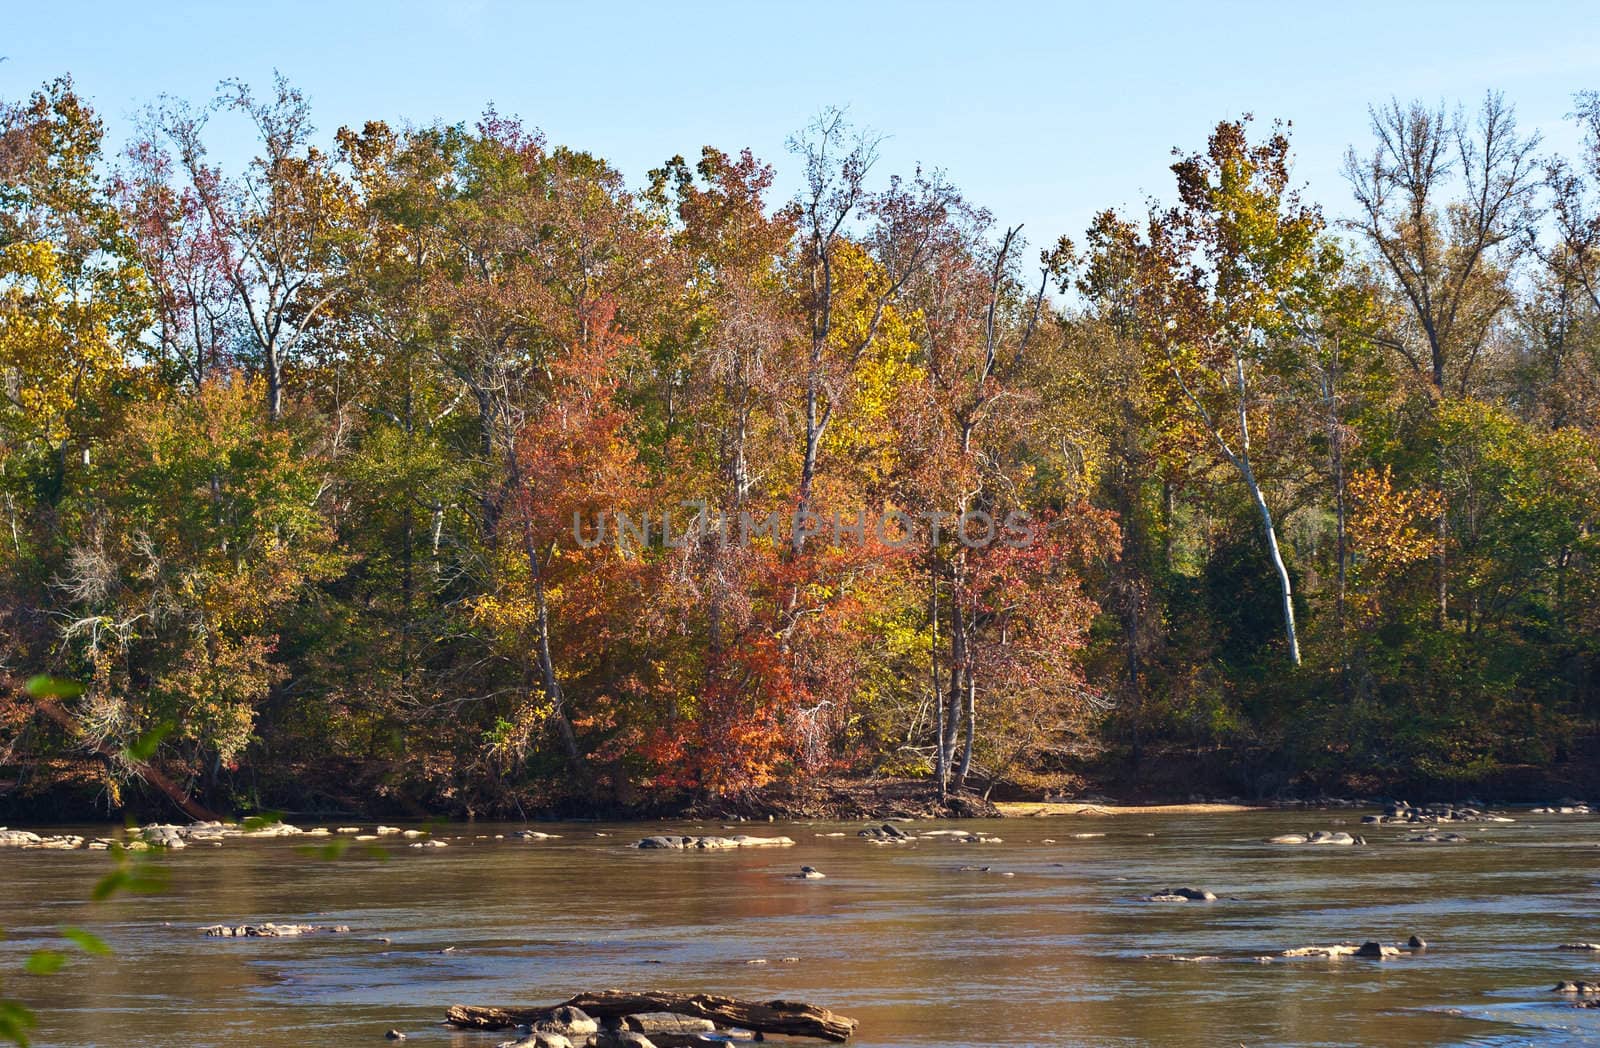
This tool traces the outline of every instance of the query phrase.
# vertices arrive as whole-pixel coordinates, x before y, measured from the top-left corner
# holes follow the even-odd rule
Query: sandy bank
[[[1142,805],[1098,804],[1078,802],[1000,802],[995,805],[1005,817],[1076,815],[1172,814],[1195,814],[1237,812],[1265,810],[1258,806],[1229,803],[1187,803]]]

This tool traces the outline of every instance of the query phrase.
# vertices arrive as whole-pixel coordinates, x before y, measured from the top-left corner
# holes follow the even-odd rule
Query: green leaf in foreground
[[[59,970],[66,963],[67,955],[57,950],[43,949],[34,952],[28,956],[22,969],[29,975],[50,975]]]
[[[0,999],[0,1041],[10,1041],[25,1048],[29,1045],[28,1031],[34,1027],[36,1020],[32,1011],[18,1001],[7,999]]]
[[[47,675],[38,675],[29,679],[26,684],[26,691],[32,697],[42,699],[70,699],[79,697],[85,690],[85,686],[79,682],[68,679],[51,677]]]
[[[61,936],[70,941],[86,954],[97,956],[106,956],[112,952],[110,947],[99,937],[81,928],[66,926],[61,929]]]
[[[155,754],[161,742],[173,729],[172,722],[162,722],[143,734],[128,745],[124,751],[125,758],[135,762],[146,762]]]

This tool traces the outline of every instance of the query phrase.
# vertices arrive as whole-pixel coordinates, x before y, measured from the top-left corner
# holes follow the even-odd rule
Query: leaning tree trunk
[[[1294,665],[1298,666],[1302,663],[1294,616],[1292,586],[1290,577],[1282,557],[1271,512],[1251,471],[1247,467],[1243,475],[1254,503],[1262,519],[1270,559],[1279,580],[1284,625],[1291,658]]]

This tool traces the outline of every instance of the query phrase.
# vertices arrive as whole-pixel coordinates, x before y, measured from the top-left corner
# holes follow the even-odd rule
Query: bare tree
[[[808,337],[803,413],[803,452],[796,515],[809,512],[822,442],[856,367],[878,337],[886,311],[915,274],[922,269],[957,195],[938,173],[918,174],[909,184],[895,178],[882,194],[869,193],[865,180],[877,161],[879,140],[868,133],[855,134],[841,109],[829,108],[804,132],[790,141],[790,149],[805,160],[806,185],[797,203]],[[877,267],[864,293],[865,325],[845,336],[838,323],[843,288],[838,264],[852,224],[870,213],[877,223],[866,239]],[[802,552],[805,534],[797,527],[791,543],[794,554]]]
[[[156,114],[157,123],[175,144],[178,160],[212,227],[229,243],[231,258],[228,275],[237,293],[267,386],[267,410],[272,419],[281,417],[285,367],[340,289],[337,229],[347,188],[335,174],[328,157],[309,143],[314,130],[304,96],[279,74],[270,100],[257,100],[242,82],[225,80],[213,105],[199,112],[171,102]],[[239,178],[230,180],[208,160],[202,133],[210,116],[225,110],[245,115],[258,133],[262,153]]]
[[[1538,135],[1519,136],[1514,111],[1497,92],[1487,94],[1474,119],[1414,101],[1403,106],[1397,99],[1370,112],[1375,145],[1369,157],[1350,149],[1344,166],[1360,212],[1350,224],[1373,249],[1407,321],[1378,336],[1425,382],[1436,399],[1471,391],[1479,358],[1514,299],[1510,276],[1531,241],[1527,234],[1535,219]],[[1446,506],[1437,520],[1436,619],[1442,623],[1448,611],[1447,545],[1449,520]]]
[[[1344,166],[1359,208],[1359,216],[1347,223],[1373,247],[1399,298],[1409,309],[1414,330],[1387,333],[1386,343],[1440,394],[1470,390],[1476,361],[1513,296],[1506,278],[1527,246],[1526,232],[1535,218],[1538,135],[1519,136],[1514,111],[1498,93],[1486,96],[1474,121],[1414,102],[1371,109],[1371,123],[1376,144],[1369,157],[1350,149]]]

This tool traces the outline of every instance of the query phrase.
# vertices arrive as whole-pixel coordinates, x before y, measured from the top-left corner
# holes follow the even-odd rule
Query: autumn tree
[[[1259,144],[1247,140],[1247,120],[1220,123],[1206,150],[1175,163],[1180,204],[1152,213],[1144,239],[1134,227],[1108,214],[1091,230],[1091,249],[1138,259],[1139,305],[1147,338],[1164,356],[1174,410],[1235,470],[1260,518],[1267,555],[1278,580],[1284,630],[1291,662],[1301,662],[1292,583],[1260,472],[1263,456],[1256,442],[1271,436],[1275,392],[1282,389],[1284,343],[1306,324],[1338,259],[1322,243],[1323,220],[1315,207],[1304,204],[1290,182],[1288,137],[1281,129]]]

